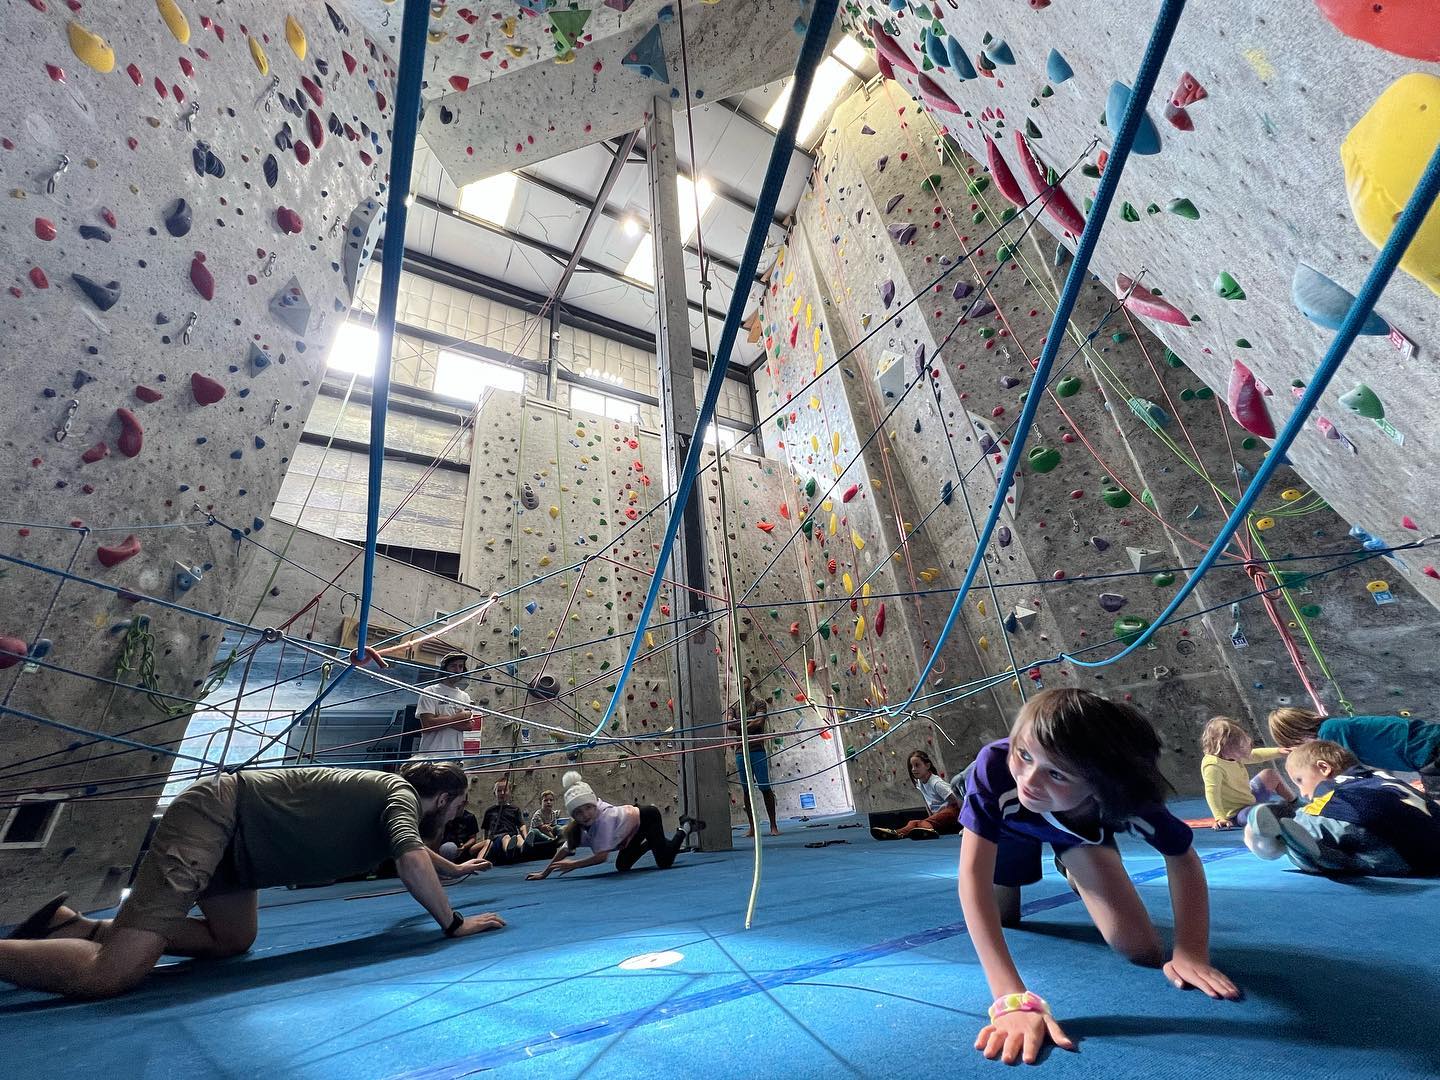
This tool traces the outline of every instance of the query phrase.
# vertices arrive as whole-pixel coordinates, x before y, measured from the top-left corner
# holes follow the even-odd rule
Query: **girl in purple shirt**
[[[543,870],[526,875],[528,880],[543,880],[556,870],[563,875],[573,870],[607,862],[612,851],[616,853],[616,872],[629,871],[646,851],[653,853],[657,868],[669,868],[692,834],[704,828],[704,823],[682,817],[680,829],[672,836],[666,834],[659,809],[652,805],[613,805],[597,797],[578,771],[569,771],[562,778],[566,810],[572,820],[563,833],[563,842],[549,864]],[[569,856],[580,847],[590,847],[592,855],[581,860]]]
[[[959,871],[959,892],[965,920],[995,1001],[974,1045],[989,1058],[1034,1063],[1047,1039],[1066,1049],[1075,1049],[1043,998],[1028,988],[1008,952],[1002,929],[1020,924],[1020,888],[1041,879],[1041,845],[1048,842],[1108,945],[1134,963],[1160,968],[1175,988],[1196,987],[1212,998],[1239,998],[1235,985],[1209,962],[1208,892],[1203,867],[1192,846],[1192,831],[1164,807],[1165,782],[1158,769],[1160,741],[1149,721],[1136,709],[1078,689],[1054,689],[1037,694],[1020,709],[1009,737],[985,746],[975,758],[961,812],[963,831]],[[1113,837],[1120,832],[1136,833],[1165,857],[1175,924],[1175,944],[1169,958],[1121,859]]]

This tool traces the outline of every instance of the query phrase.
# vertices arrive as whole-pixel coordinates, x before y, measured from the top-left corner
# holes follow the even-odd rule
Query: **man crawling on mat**
[[[506,925],[495,912],[466,917],[453,910],[439,880],[487,870],[491,864],[479,859],[455,865],[427,848],[422,837],[437,837],[444,825],[466,807],[467,777],[455,763],[422,761],[405,764],[400,774],[331,768],[248,770],[204,779],[184,791],[166,808],[128,896],[113,919],[93,921],[64,905],[64,894],[44,906],[0,942],[0,978],[22,987],[81,997],[107,997],[138,985],[163,954],[218,960],[248,951],[257,936],[258,888],[324,883],[365,872],[391,856],[408,891],[433,916],[447,937],[465,937]],[[188,914],[198,904],[200,917]]]

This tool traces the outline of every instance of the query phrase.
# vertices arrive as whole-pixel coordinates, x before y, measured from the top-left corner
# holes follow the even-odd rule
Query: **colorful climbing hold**
[[[1232,275],[1225,271],[1221,271],[1213,284],[1213,291],[1224,300],[1238,301],[1246,299],[1246,294]]]
[[[1275,437],[1276,431],[1255,376],[1244,363],[1234,360],[1227,387],[1227,404],[1232,417],[1245,429],[1260,437],[1269,439]]]
[[[115,56],[113,50],[104,38],[71,20],[67,25],[67,39],[72,50],[79,59],[98,73],[105,74],[115,70]]]
[[[225,386],[216,380],[195,371],[191,376],[191,386],[193,399],[201,406],[206,406],[216,403],[225,397],[227,392]]]
[[[100,563],[107,568],[115,566],[140,553],[141,549],[141,542],[133,534],[128,536],[119,544],[99,547],[97,551],[97,558]]]

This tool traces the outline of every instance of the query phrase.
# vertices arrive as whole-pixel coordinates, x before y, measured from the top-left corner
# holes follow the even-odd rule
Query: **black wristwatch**
[[[453,937],[464,924],[465,918],[459,911],[452,912],[452,919],[448,926],[446,926],[443,932],[446,937]]]

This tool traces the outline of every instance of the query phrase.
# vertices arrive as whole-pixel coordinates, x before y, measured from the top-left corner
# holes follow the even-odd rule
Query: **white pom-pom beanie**
[[[580,773],[576,771],[567,771],[562,778],[562,786],[564,790],[564,802],[567,814],[572,816],[577,808],[589,804],[595,804],[597,800],[593,790],[583,779]]]

